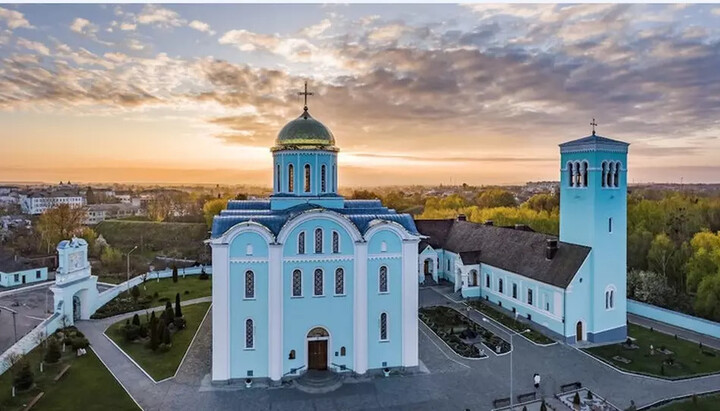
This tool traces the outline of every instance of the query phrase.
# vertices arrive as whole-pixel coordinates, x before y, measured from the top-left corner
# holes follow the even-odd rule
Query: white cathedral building
[[[221,382],[250,378],[267,378],[276,382],[285,377],[300,375],[311,369],[364,374],[370,370],[416,367],[418,363],[418,244],[421,239],[411,216],[384,207],[379,200],[346,200],[338,194],[337,149],[332,131],[309,115],[307,104],[301,115],[282,128],[272,149],[274,178],[273,194],[267,201],[230,201],[226,209],[214,219],[211,238],[213,268],[212,381]]]

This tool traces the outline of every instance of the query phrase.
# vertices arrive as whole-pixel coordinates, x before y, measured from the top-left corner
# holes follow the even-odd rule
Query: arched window
[[[293,271],[292,278],[292,296],[295,297],[301,297],[302,295],[302,275],[301,270],[297,269]]]
[[[340,236],[338,232],[333,230],[332,235],[332,253],[337,254],[340,252]]]
[[[379,323],[380,339],[382,341],[387,341],[388,339],[388,318],[387,313],[381,313],[380,316],[380,325]]]
[[[340,350],[340,356],[346,356],[346,347],[344,346],[342,346]]]
[[[381,250],[379,251],[383,252],[387,252],[387,243],[384,241],[382,241],[381,244]]]
[[[379,279],[378,277],[379,285],[379,292],[382,293],[387,293],[388,291],[388,271],[387,266],[382,265],[379,269]]]
[[[533,291],[532,289],[528,289],[527,296],[527,302],[529,305],[533,305]]]
[[[609,310],[614,308],[614,293],[615,289],[612,285],[607,288],[606,287],[605,296],[605,307],[608,311]]]
[[[567,165],[567,173],[568,185],[571,187],[575,186],[574,185],[574,179],[573,170],[573,166],[571,162],[568,162]]]
[[[294,193],[294,168],[293,164],[289,164],[288,167],[288,192],[292,193],[293,191]]]
[[[245,323],[245,347],[246,349],[250,349],[254,348],[254,323],[252,319],[247,319]]]
[[[307,164],[304,167],[304,191],[306,192],[310,192],[311,190],[311,171],[310,166],[311,165]]]
[[[289,360],[293,360],[297,357],[296,356],[295,350],[291,350],[288,357]]]
[[[607,163],[605,162],[603,162],[601,168],[602,169],[601,176],[602,176],[601,185],[602,187],[606,187],[607,179]]]
[[[499,279],[498,285],[498,289],[499,293],[503,293],[503,280],[501,279]]]
[[[317,253],[322,253],[323,251],[323,230],[320,228],[316,228],[314,234],[314,252]]]
[[[344,272],[343,268],[337,268],[335,272],[335,294],[338,295],[343,295],[345,294],[344,285]]]
[[[320,296],[324,295],[324,279],[323,270],[321,269],[316,269],[314,272],[314,295],[316,296]]]
[[[583,178],[582,174],[581,165],[579,162],[575,162],[574,166],[575,172],[576,181],[575,184],[576,187],[582,187],[582,178]]]
[[[614,171],[613,177],[614,175],[613,182],[613,186],[615,187],[619,187],[619,178],[621,163],[616,161]]]
[[[473,269],[473,270],[470,271],[469,276],[469,286],[477,286],[478,284],[478,275],[477,271]]]
[[[245,274],[245,297],[246,299],[250,299],[255,298],[255,292],[254,294],[255,289],[254,276],[254,272],[250,270],[248,270]]]
[[[303,231],[298,234],[298,254],[305,254],[305,232]]]
[[[247,244],[246,247],[246,255],[251,256],[253,253],[253,248],[252,244]]]
[[[613,185],[612,180],[613,182],[613,166],[612,168],[613,163],[608,163],[606,177],[606,187],[612,187]]]
[[[588,168],[588,163],[589,162],[585,161],[582,164],[582,186],[587,188],[588,184],[588,176],[589,172]]]
[[[321,167],[321,190],[324,194],[327,190],[326,175],[326,167],[327,166],[323,165]]]
[[[279,164],[276,167],[276,184],[277,190],[278,192],[282,191],[281,178],[281,168]]]

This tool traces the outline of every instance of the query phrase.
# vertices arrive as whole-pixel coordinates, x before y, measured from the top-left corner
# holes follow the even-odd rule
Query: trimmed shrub
[[[175,313],[174,311],[175,317],[181,317],[183,316],[180,302],[180,294],[178,293],[176,294],[175,309]]]
[[[34,382],[34,376],[30,366],[30,364],[27,360],[23,359],[18,365],[19,369],[15,375],[13,380],[13,384],[17,389],[22,391],[31,388]]]
[[[58,362],[61,357],[61,351],[60,346],[58,342],[55,338],[51,338],[48,343],[47,350],[44,357],[44,361],[48,363],[54,363]]]
[[[177,283],[178,281],[178,270],[177,266],[173,265],[172,270],[172,279],[173,283]]]
[[[186,326],[186,321],[184,318],[180,317],[175,317],[173,321],[173,324],[176,330],[181,330],[185,328]]]
[[[132,319],[132,323],[133,325],[140,326],[140,320],[138,314],[135,314]]]
[[[581,404],[581,400],[578,392],[576,392],[573,398],[573,404],[575,405],[579,405]]]
[[[84,349],[88,348],[90,345],[88,339],[83,337],[77,336],[79,337],[72,338],[71,343],[73,350]]]
[[[132,287],[130,292],[131,296],[134,301],[137,301],[140,296],[140,291],[137,285]]]

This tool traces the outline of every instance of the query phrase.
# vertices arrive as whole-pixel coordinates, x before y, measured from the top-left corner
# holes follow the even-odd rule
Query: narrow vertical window
[[[336,167],[337,166],[333,165],[332,172],[332,183],[333,191],[337,192],[337,178]]]
[[[337,254],[340,252],[340,237],[338,232],[333,230],[332,235],[332,253]]]
[[[254,279],[254,272],[250,270],[248,270],[245,274],[245,297],[246,299],[250,299],[255,298],[255,294],[254,293],[255,289],[254,284],[255,286]]]
[[[278,192],[282,191],[281,178],[281,166],[278,164],[276,167],[276,189]]]
[[[292,278],[292,296],[295,297],[301,297],[302,295],[302,274],[300,270],[297,269],[293,271]]]
[[[490,275],[488,274],[486,274],[486,288],[490,288]]]
[[[310,165],[306,164],[304,167],[304,191],[306,192],[310,192],[311,190],[311,170]]]
[[[320,296],[324,295],[324,284],[323,279],[324,281],[323,270],[321,269],[316,269],[314,272],[314,295],[316,296]]]
[[[247,319],[245,323],[245,347],[246,349],[250,349],[254,348],[254,324],[252,319]]]
[[[387,293],[388,291],[388,271],[387,266],[382,265],[379,269],[379,292],[382,293]]]
[[[326,167],[327,166],[323,165],[321,167],[321,190],[324,194],[327,190],[326,175]]]
[[[340,350],[340,356],[346,356],[346,347],[344,346],[342,346]]]
[[[317,253],[322,253],[323,251],[323,232],[321,228],[316,228],[314,234],[314,252]]]
[[[602,187],[606,187],[607,166],[607,162],[603,162],[601,168],[602,169],[601,174],[602,178],[601,181],[601,185]]]
[[[613,186],[615,187],[619,187],[619,176],[621,163],[618,162],[616,163],[615,164],[614,172],[613,177],[614,175],[613,182],[614,183]]]
[[[250,256],[253,255],[253,246],[251,244],[247,244],[246,247],[246,255]]]
[[[303,231],[298,234],[298,254],[305,254],[305,232]]]
[[[609,301],[610,305],[610,308],[614,308],[614,290],[611,290],[610,293],[610,297]]]
[[[288,192],[292,193],[293,191],[294,193],[294,168],[293,164],[289,164],[288,167]]]
[[[582,173],[582,180],[583,178],[582,185],[583,187],[587,187],[588,185],[588,175],[589,171],[588,168],[589,168],[587,162],[583,162],[582,167],[583,172]]]
[[[517,299],[517,284],[515,283],[513,283],[512,290],[512,297],[516,299]]]
[[[343,295],[345,294],[344,285],[344,270],[341,268],[337,268],[335,272],[335,294],[338,295]]]
[[[503,280],[501,279],[499,279],[498,285],[498,289],[499,293],[503,293]]]
[[[613,229],[613,221],[612,217],[608,219],[608,229],[609,233],[612,233]]]
[[[387,243],[384,241],[382,241],[381,244],[381,250],[379,251],[383,252],[387,252]]]
[[[387,313],[381,313],[380,316],[380,340],[383,341],[387,341],[388,339],[388,334]]]
[[[533,305],[533,293],[532,289],[528,289],[527,298],[527,302],[529,305]]]
[[[571,162],[568,162],[567,165],[567,172],[568,186],[573,187],[574,185],[574,179],[573,170],[573,166]]]
[[[610,292],[608,291],[606,291],[605,296],[605,308],[608,309],[609,309],[609,300]]]

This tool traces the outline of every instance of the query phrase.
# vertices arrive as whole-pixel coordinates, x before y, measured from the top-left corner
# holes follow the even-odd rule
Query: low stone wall
[[[720,323],[692,316],[645,303],[628,299],[627,302],[627,312],[633,314],[689,330],[716,338],[720,338]]]

